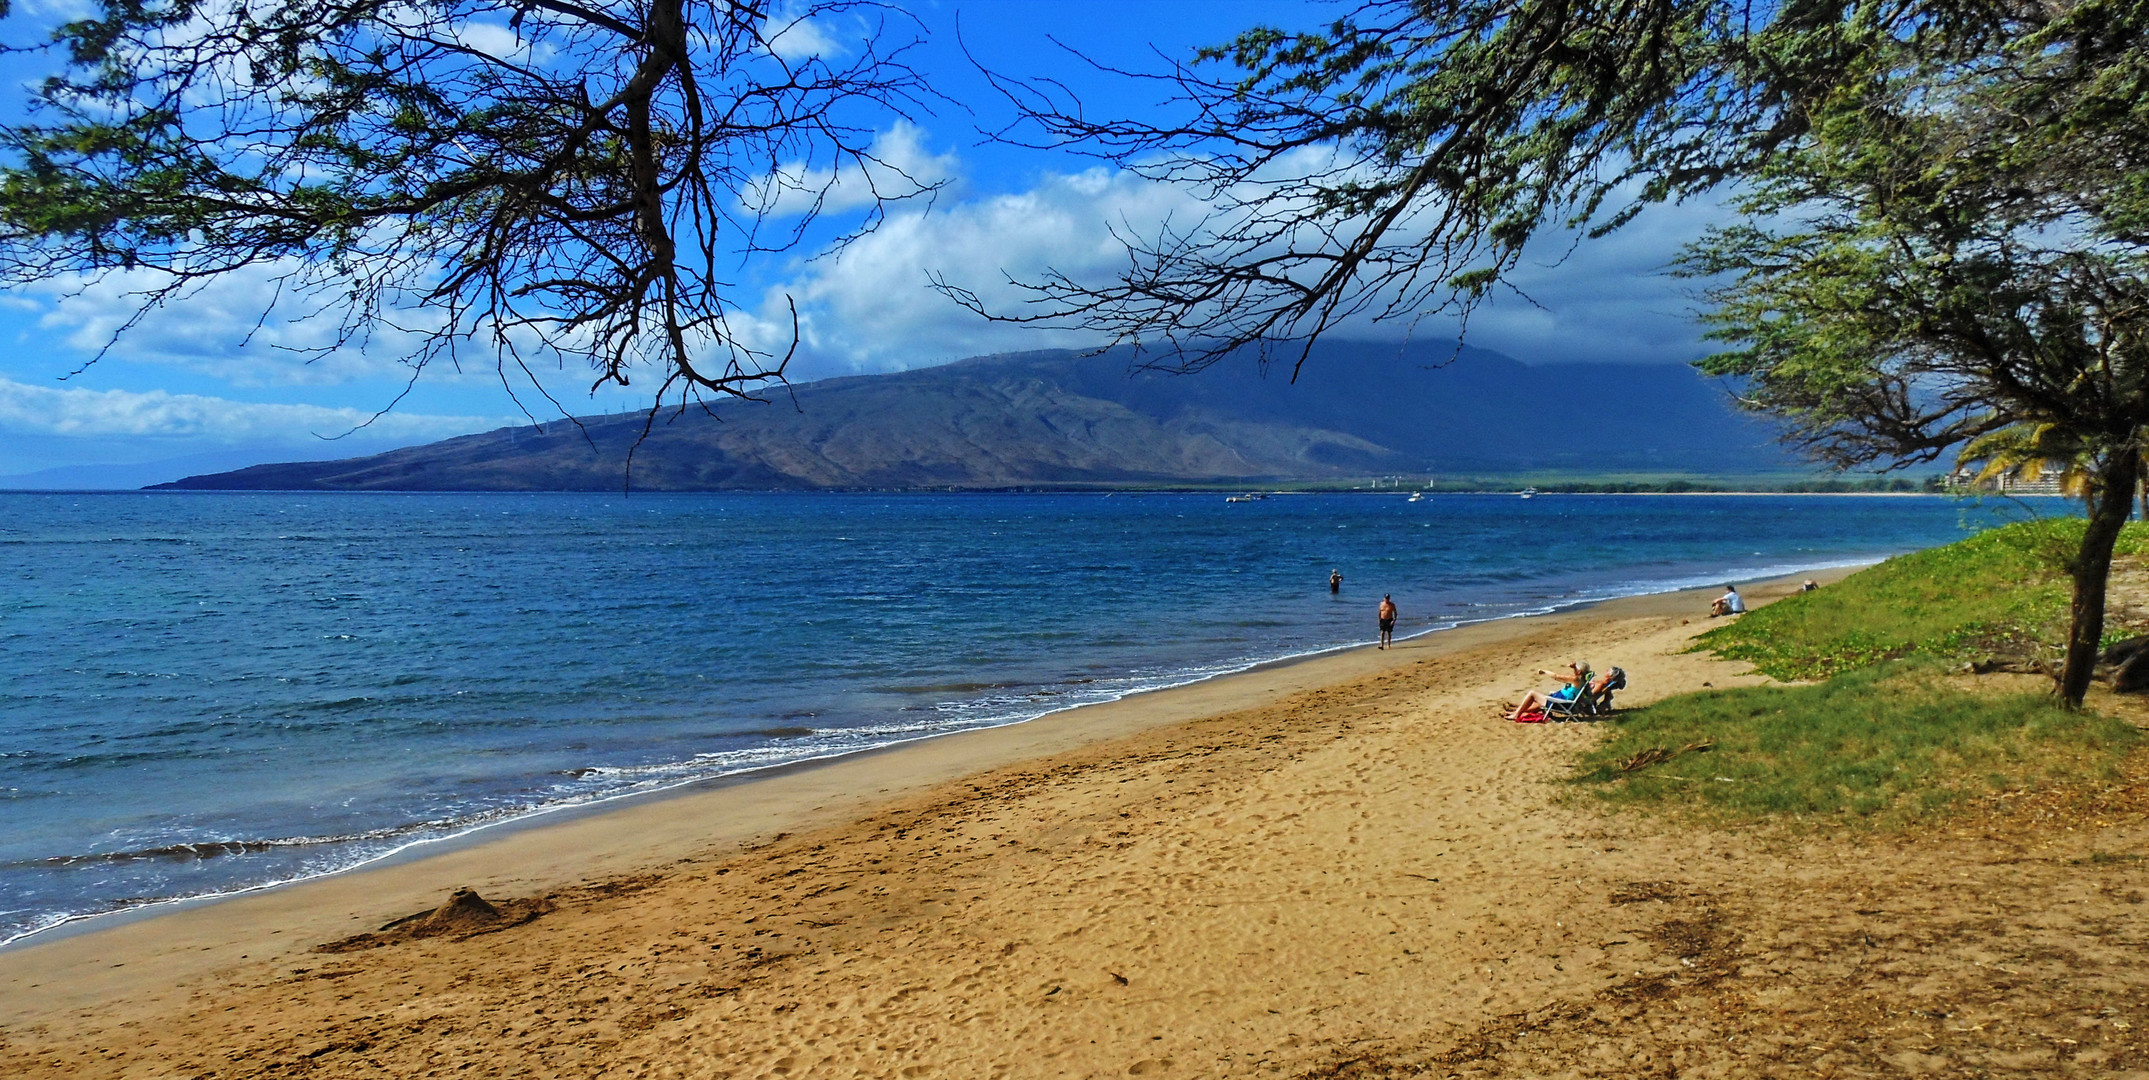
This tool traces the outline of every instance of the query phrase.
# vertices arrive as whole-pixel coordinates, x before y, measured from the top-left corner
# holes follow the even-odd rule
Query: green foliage
[[[1598,237],[1631,221],[1645,206],[1749,179],[1778,150],[1807,136],[1810,109],[1871,71],[1893,47],[1976,61],[1998,40],[2029,33],[2052,21],[2042,8],[1986,3],[1759,5],[1743,0],[1489,0],[1359,0],[1325,26],[1299,33],[1257,26],[1160,76],[1175,96],[1158,114],[1102,120],[1057,85],[1020,86],[1025,137],[1049,145],[1079,145],[1131,171],[1197,189],[1212,208],[1195,225],[1126,233],[1129,269],[1109,284],[1050,273],[1026,286],[1032,306],[1006,320],[1068,322],[1164,353],[1156,365],[1198,369],[1246,345],[1303,363],[1311,341],[1355,316],[1411,323],[1438,309],[1469,310],[1509,282],[1533,236],[1574,227]],[[940,280],[942,292],[984,313],[977,294]]]
[[[1819,819],[1877,827],[1903,826],[1939,816],[1962,800],[1994,792],[2107,777],[2144,736],[2122,720],[2065,710],[2053,696],[2041,693],[1980,694],[1955,687],[1930,668],[1891,664],[1846,674],[1819,685],[1721,690],[1671,698],[1619,718],[1612,735],[1582,758],[1577,787],[1610,803],[1679,811],[1716,822]],[[1628,773],[1618,767],[1649,748],[1675,750],[1707,740],[1714,746]]]
[[[1725,658],[1749,661],[1768,676],[1788,680],[1823,678],[1891,659],[1910,657],[1958,660],[2000,651],[2047,648],[2065,640],[2070,584],[2063,568],[2079,545],[2085,522],[2077,517],[2025,522],[1985,532],[1958,543],[1896,557],[1815,592],[1792,595],[1699,636],[1697,645]],[[2119,553],[2136,554],[2149,547],[2149,525],[2135,525],[2121,535]]]
[[[1922,477],[1888,476],[1870,477],[1819,476],[1790,472],[1734,474],[1582,472],[1540,470],[1528,472],[1415,476],[1388,476],[1285,485],[1290,490],[1363,490],[1369,482],[1381,490],[1422,490],[1436,492],[1514,492],[1530,486],[1546,494],[1662,494],[1709,493],[1880,494],[1938,493],[1944,487],[1941,474]],[[1221,490],[1233,489],[1227,485],[1216,485]]]
[[[2149,424],[2149,340],[2142,319],[2149,293],[2149,245],[2121,219],[2149,158],[2149,130],[2134,121],[2140,103],[2117,89],[2138,89],[2149,66],[2149,7],[2088,1],[2055,4],[2010,33],[1972,35],[1963,53],[1880,37],[1858,55],[1860,65],[1809,113],[1809,131],[1756,171],[1737,202],[1746,220],[1714,231],[1681,260],[1685,273],[1709,279],[1711,337],[1730,346],[1699,363],[1707,373],[1739,378],[1742,401],[1783,421],[1792,437],[1837,464],[1929,459],[1954,449],[1998,472],[2052,467],[2086,495],[2104,484],[2103,463],[2140,452],[2139,432]]]
[[[871,0],[805,0],[781,10],[742,0],[503,4],[474,0],[382,5],[331,0],[88,0],[82,18],[54,26],[44,47],[6,46],[11,59],[50,67],[0,123],[0,284],[136,273],[127,290],[143,311],[175,304],[233,272],[273,275],[263,306],[333,328],[315,354],[352,346],[395,350],[414,369],[489,347],[503,376],[536,378],[537,361],[581,360],[598,383],[651,371],[684,399],[704,392],[745,396],[782,374],[788,352],[735,337],[736,261],[821,244],[823,231],[851,239],[876,226],[888,206],[938,189],[875,156],[878,135],[939,97],[904,60],[915,19]],[[858,39],[826,55],[795,57],[775,39],[817,17],[860,18]],[[844,175],[870,192],[862,207],[829,198]],[[822,211],[843,211],[844,223],[812,228]]]
[[[1928,461],[1953,452],[1960,463],[1983,461],[1981,476],[2054,473],[2089,506],[2073,565],[2076,587],[2059,689],[2066,703],[2079,708],[2089,687],[2105,617],[2104,572],[2141,481],[2149,415],[2149,240],[2132,227],[2131,195],[2149,167],[2149,129],[2138,123],[2139,91],[2149,67],[2149,5],[2064,0],[2013,32],[1972,35],[1963,54],[1880,37],[1835,92],[1814,103],[1807,134],[1757,171],[1737,202],[1746,220],[1713,232],[1683,257],[1684,272],[1709,279],[1711,337],[1730,347],[1699,362],[1705,372],[1737,378],[1743,404],[1774,415],[1789,438],[1840,466]],[[1895,646],[1884,637],[1845,643],[1844,663],[1863,662]]]

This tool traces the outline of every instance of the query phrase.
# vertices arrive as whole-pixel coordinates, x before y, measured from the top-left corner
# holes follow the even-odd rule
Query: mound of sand
[[[408,940],[443,936],[458,940],[525,924],[554,909],[549,897],[517,898],[497,905],[486,900],[473,889],[462,887],[455,890],[446,902],[434,909],[401,917],[386,924],[375,932],[357,935],[319,945],[314,951],[324,953],[340,953],[376,948]]]

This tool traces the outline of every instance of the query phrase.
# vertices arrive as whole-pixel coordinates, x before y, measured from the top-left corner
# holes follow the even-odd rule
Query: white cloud
[[[904,198],[954,178],[959,162],[954,153],[935,155],[924,146],[924,133],[911,123],[901,121],[878,135],[868,152],[871,161],[845,163],[841,170],[793,163],[764,176],[741,195],[747,210],[778,218],[792,217],[811,210],[828,213],[860,208],[879,200]]]
[[[529,59],[532,41],[503,24],[472,20],[455,24],[449,28],[452,40],[483,54],[508,59]]]
[[[1104,283],[1128,264],[1125,246],[1111,234],[1152,236],[1167,217],[1184,228],[1207,209],[1191,193],[1114,170],[1095,169],[1046,175],[1027,191],[980,198],[924,211],[901,211],[835,258],[807,264],[762,307],[764,322],[781,309],[783,292],[799,300],[806,345],[827,365],[852,372],[911,367],[982,353],[1095,344],[1097,335],[1082,330],[988,323],[928,289],[931,271],[979,294],[989,311],[1021,315],[1032,297],[1006,281],[1036,282],[1050,269],[1083,281]],[[1467,342],[1531,361],[1682,362],[1702,351],[1687,284],[1663,273],[1680,246],[1726,213],[1713,201],[1651,209],[1611,237],[1574,243],[1571,234],[1554,234],[1533,245],[1512,278],[1529,299],[1504,291],[1474,314]],[[1333,336],[1394,340],[1408,335],[1429,342],[1451,339],[1458,329],[1452,318],[1374,320],[1363,315],[1334,331]]]
[[[339,436],[365,425],[372,415],[365,410],[300,404],[253,403],[189,394],[41,387],[0,378],[0,432],[22,435],[74,437],[118,437],[155,436],[235,442],[268,438],[287,439]],[[392,411],[374,420],[362,430],[371,437],[406,442],[428,441],[527,421],[511,417],[446,416]]]
[[[799,304],[803,350],[793,378],[915,367],[982,353],[1096,344],[1096,334],[1076,329],[998,324],[982,320],[927,287],[932,272],[975,291],[992,311],[1019,315],[1030,296],[1006,281],[1038,281],[1050,270],[1101,283],[1126,267],[1127,252],[1111,232],[1149,237],[1167,218],[1185,227],[1207,209],[1191,192],[1099,167],[1042,174],[1025,190],[895,208],[880,228],[827,259],[794,262],[757,305],[730,313],[729,330],[742,344],[780,355],[791,340],[786,293]],[[1728,212],[1714,202],[1653,209],[1613,236],[1572,246],[1560,235],[1535,244],[1514,279],[1542,308],[1511,294],[1497,294],[1471,321],[1468,341],[1530,361],[1580,360],[1681,362],[1703,352],[1687,284],[1662,273],[1679,245]],[[152,312],[123,338],[115,356],[182,367],[240,386],[350,384],[408,377],[402,359],[416,335],[388,333],[364,348],[344,347],[310,359],[306,352],[335,344],[334,321],[307,317],[293,301],[255,328],[284,268],[263,266],[227,276],[183,301]],[[127,292],[153,279],[117,275],[74,296],[80,282],[46,282],[0,301],[40,306],[44,343],[94,353],[136,310]],[[875,152],[925,181],[957,178],[963,165],[957,155],[931,153],[924,132],[902,123],[881,134]],[[1443,317],[1412,327],[1405,321],[1348,323],[1337,336],[1441,342],[1455,334],[1454,322]],[[426,383],[495,382],[492,355],[481,349],[462,375],[445,363],[427,369]],[[833,186],[831,209],[854,207],[866,197],[862,177],[819,174]],[[556,389],[580,392],[582,373],[561,372]]]
[[[1498,292],[1471,317],[1469,342],[1532,361],[1687,362],[1708,350],[1697,318],[1696,283],[1670,276],[1669,265],[1683,245],[1697,238],[1707,226],[1725,221],[1733,213],[1716,200],[1698,199],[1685,204],[1652,207],[1616,233],[1593,240],[1559,232],[1532,244],[1511,278],[1521,294]]]
[[[94,18],[97,12],[97,6],[89,0],[25,0],[16,6],[15,10],[18,15],[33,21],[58,23]]]
[[[769,29],[768,48],[778,57],[788,61],[798,61],[813,57],[838,58],[847,51],[830,27],[827,19],[813,17],[811,9],[801,4],[792,3],[779,6],[771,15],[767,24]]]
[[[397,326],[376,325],[368,337],[341,342],[336,314],[278,284],[295,270],[296,263],[256,265],[225,274],[136,318],[145,291],[169,280],[151,271],[116,272],[97,278],[71,276],[42,280],[17,291],[37,303],[43,348],[63,347],[86,357],[114,342],[114,333],[128,327],[109,351],[111,356],[177,367],[206,374],[235,385],[333,385],[380,378],[407,379],[411,370],[403,359],[421,344],[421,331],[439,320],[437,313],[410,309],[392,313]],[[458,376],[452,364],[434,363],[425,373],[429,380],[454,380]],[[469,373],[487,380],[495,378],[489,352]]]
[[[1169,215],[1199,213],[1202,206],[1183,191],[1100,168],[1072,174],[1049,175],[1029,191],[991,196],[932,211],[903,209],[836,257],[811,264],[785,289],[800,302],[805,343],[816,353],[858,371],[917,366],[984,352],[1090,344],[1095,335],[1082,331],[986,323],[929,289],[928,274],[936,271],[980,295],[992,311],[1022,311],[1026,295],[1006,280],[1033,281],[1052,269],[1080,278],[1098,278],[1125,263],[1125,249],[1110,235],[1113,224],[1149,228]]]

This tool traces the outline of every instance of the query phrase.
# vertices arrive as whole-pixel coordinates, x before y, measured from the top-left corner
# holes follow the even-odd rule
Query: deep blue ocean
[[[1428,495],[1283,496],[1235,505],[1216,495],[592,495],[184,493],[0,494],[0,942],[91,913],[314,876],[521,815],[1046,713],[1372,639],[1378,598],[1392,592],[1403,613],[1399,635],[1612,597],[1875,559],[2028,514],[2023,504],[1922,498]],[[1340,597],[1326,588],[1332,567],[1346,577]]]

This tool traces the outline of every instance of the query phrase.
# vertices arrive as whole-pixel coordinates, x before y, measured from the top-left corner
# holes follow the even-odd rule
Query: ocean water
[[[994,725],[1372,639],[1378,598],[1392,592],[1403,613],[1398,636],[1605,598],[1866,560],[1940,543],[2028,512],[2021,503],[1914,498],[1684,497],[1428,495],[1285,496],[1239,505],[1215,495],[325,495],[274,493],[0,493],[0,942],[100,912],[317,876],[520,816],[906,740]],[[1325,587],[1332,567],[1346,576],[1340,597]]]

